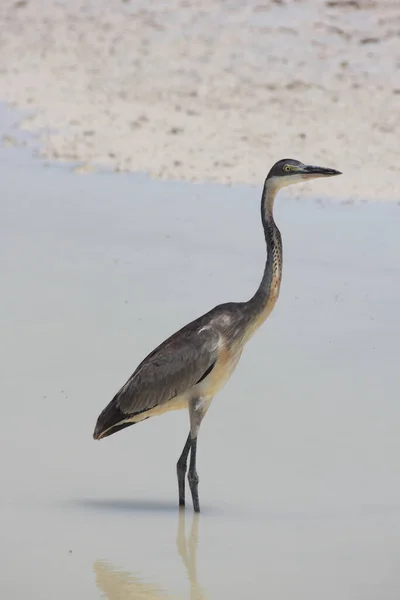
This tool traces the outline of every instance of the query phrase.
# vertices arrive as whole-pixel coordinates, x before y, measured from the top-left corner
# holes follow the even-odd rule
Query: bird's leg
[[[191,439],[191,449],[190,462],[188,476],[189,486],[191,491],[193,506],[195,512],[200,512],[199,498],[198,491],[198,487],[199,477],[197,473],[196,466],[197,439],[197,437]]]
[[[196,468],[197,438],[201,422],[207,410],[206,404],[203,398],[195,398],[189,402],[189,410],[191,431],[190,432],[190,461],[188,475],[188,480],[193,502],[193,507],[195,512],[200,512],[198,489],[198,485],[199,479]]]
[[[178,460],[177,465],[178,491],[179,489],[179,505],[184,507],[185,503],[185,478],[187,467],[187,460],[191,445],[191,436],[190,431],[182,452]]]

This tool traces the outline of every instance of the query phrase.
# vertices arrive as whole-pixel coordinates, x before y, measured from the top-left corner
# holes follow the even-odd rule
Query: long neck
[[[261,204],[261,216],[264,232],[267,250],[267,256],[265,268],[261,282],[255,294],[247,304],[249,311],[249,316],[248,335],[251,336],[254,332],[265,320],[271,312],[279,296],[280,285],[282,276],[282,264],[283,252],[281,235],[273,217],[273,207],[278,188],[271,180],[266,179],[264,186]]]

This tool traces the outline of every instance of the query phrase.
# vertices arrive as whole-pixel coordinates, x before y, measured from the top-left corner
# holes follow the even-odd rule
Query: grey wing
[[[133,374],[105,408],[98,417],[93,436],[96,440],[107,436],[133,424],[130,418],[164,403],[185,392],[205,377],[213,368],[218,356],[218,348],[220,340],[220,335],[218,331],[209,326],[202,327],[201,321],[191,323],[167,339],[142,361]]]
[[[165,403],[177,396],[181,395],[202,379],[207,373],[211,371],[217,359],[220,336],[218,331],[209,327],[196,327],[189,330],[183,329],[172,336],[152,352],[138,367],[131,377],[114,398],[122,412],[128,415],[136,414]]]
[[[211,328],[196,328],[189,331],[182,330],[167,340],[145,359],[118,393],[116,399],[119,407],[124,413],[129,415],[139,413],[164,403],[185,392],[203,378],[206,372],[211,370],[216,361],[218,354],[219,333]]]

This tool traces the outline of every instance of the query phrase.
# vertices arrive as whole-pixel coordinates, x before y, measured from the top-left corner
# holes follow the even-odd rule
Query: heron
[[[189,413],[189,432],[181,454],[176,465],[178,484],[179,507],[185,506],[185,484],[186,472],[191,494],[194,512],[200,512],[198,485],[199,481],[196,464],[198,438],[200,427],[214,397],[227,382],[237,366],[245,345],[270,314],[278,298],[281,286],[283,253],[281,234],[274,220],[273,209],[278,190],[286,186],[316,178],[336,176],[342,174],[334,169],[308,165],[293,159],[284,159],[274,163],[265,180],[261,200],[261,218],[267,250],[266,264],[260,284],[254,295],[247,301],[221,304],[183,327],[164,341],[147,356],[100,414],[97,420],[93,436],[97,441],[141,421],[174,410],[187,408]],[[190,453],[189,468],[186,468]]]

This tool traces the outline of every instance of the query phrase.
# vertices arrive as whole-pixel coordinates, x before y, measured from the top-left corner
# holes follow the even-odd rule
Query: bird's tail
[[[93,436],[94,439],[98,440],[111,435],[121,430],[134,424],[134,421],[128,421],[129,417],[118,407],[115,397],[105,408],[98,417]]]

